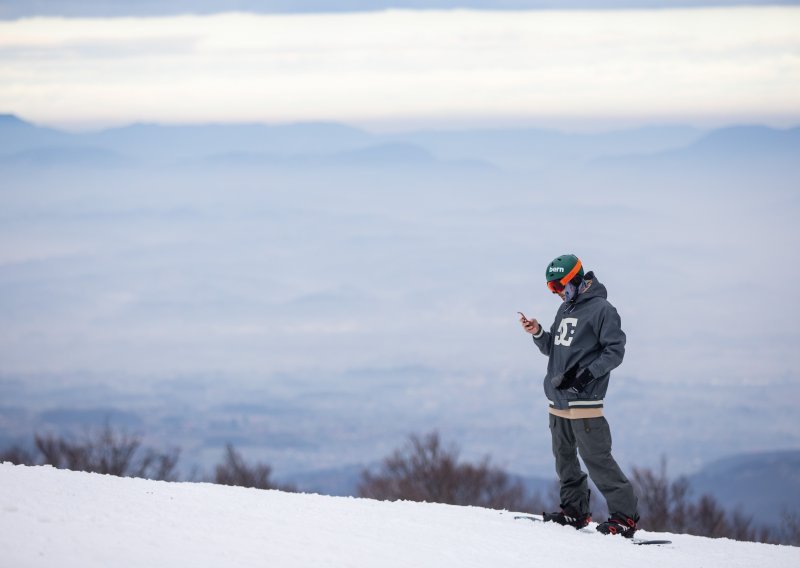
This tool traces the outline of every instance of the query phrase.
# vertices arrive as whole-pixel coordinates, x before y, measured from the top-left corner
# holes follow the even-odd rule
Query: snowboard
[[[630,539],[625,539],[635,545],[663,545],[672,544],[672,541],[659,539],[643,539],[634,537]],[[516,515],[513,519],[518,520],[522,519],[534,522],[544,522],[542,515]],[[594,533],[597,531],[584,527],[586,528],[579,529],[578,532],[585,532]]]

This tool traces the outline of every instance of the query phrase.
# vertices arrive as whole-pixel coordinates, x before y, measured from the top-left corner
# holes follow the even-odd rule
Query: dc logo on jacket
[[[570,317],[571,318],[563,318],[560,323],[554,342],[556,346],[560,345],[569,347],[573,341],[578,321],[578,319]]]

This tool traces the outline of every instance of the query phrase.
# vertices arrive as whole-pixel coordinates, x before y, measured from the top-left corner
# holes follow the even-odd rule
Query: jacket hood
[[[594,272],[590,271],[585,275],[584,280],[587,284],[587,288],[577,296],[573,303],[581,303],[596,297],[600,297],[606,300],[608,296],[606,287],[596,278]]]

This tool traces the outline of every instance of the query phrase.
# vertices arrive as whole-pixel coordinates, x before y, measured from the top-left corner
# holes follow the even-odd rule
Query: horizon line
[[[252,119],[240,120],[208,119],[169,121],[160,120],[80,121],[38,120],[26,117],[13,111],[0,110],[0,118],[11,118],[30,126],[51,129],[70,134],[88,134],[134,127],[186,128],[199,127],[241,127],[252,126],[270,128],[298,126],[338,126],[375,134],[398,134],[422,131],[450,132],[545,131],[569,134],[585,134],[630,131],[652,128],[689,128],[709,132],[716,130],[741,127],[764,127],[776,130],[791,130],[800,127],[800,117],[741,117],[741,119],[717,120],[667,119],[655,116],[652,120],[602,116],[577,118],[557,124],[520,117],[512,122],[507,119],[503,120],[479,119],[458,121],[430,118],[426,120],[399,120],[383,122],[376,125],[373,121],[356,121],[311,118],[307,119],[280,121]],[[565,126],[566,122],[584,125],[580,128]],[[405,128],[399,125],[406,124]]]

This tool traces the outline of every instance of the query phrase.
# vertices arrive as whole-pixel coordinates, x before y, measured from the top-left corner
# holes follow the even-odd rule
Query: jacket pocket
[[[602,400],[605,396],[608,388],[609,374],[597,378],[588,384],[585,389],[577,398],[581,400]]]

